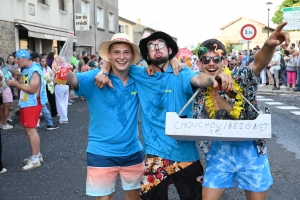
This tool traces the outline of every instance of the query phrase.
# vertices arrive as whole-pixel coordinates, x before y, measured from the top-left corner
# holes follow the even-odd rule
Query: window
[[[64,0],[59,0],[59,10],[64,10],[65,12],[66,8],[65,10]]]
[[[84,1],[82,1],[81,8],[81,12],[87,14],[89,14],[89,9],[90,11],[89,7],[89,3]]]
[[[38,0],[38,3],[45,4],[46,4],[46,0]]]
[[[110,12],[109,13],[109,31],[115,32],[113,31],[115,31],[114,26],[115,22],[114,24],[114,13]]]
[[[97,9],[97,27],[102,28],[104,28],[104,19],[103,21],[104,17],[104,13],[103,8],[98,6]]]
[[[124,25],[119,25],[119,33],[124,33]]]

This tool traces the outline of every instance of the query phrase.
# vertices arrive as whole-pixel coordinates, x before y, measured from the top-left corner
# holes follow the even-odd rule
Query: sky
[[[197,45],[197,43],[223,34],[220,29],[221,27],[242,16],[246,17],[267,25],[268,21],[268,8],[265,6],[266,2],[272,2],[273,4],[270,10],[270,27],[277,27],[272,23],[271,19],[275,12],[283,1],[284,0],[203,0],[118,0],[119,6],[119,16],[134,22],[136,22],[136,18],[141,18],[141,24],[167,33],[179,39],[177,41],[179,47],[186,47],[190,48]]]

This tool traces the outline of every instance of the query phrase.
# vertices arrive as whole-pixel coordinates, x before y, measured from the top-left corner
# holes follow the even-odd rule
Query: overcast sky
[[[201,0],[118,0],[119,4],[119,16],[132,21],[136,23],[136,18],[140,18],[143,25],[147,26],[166,32],[171,35],[178,38],[178,43],[179,47],[189,47],[205,40],[221,34],[220,28],[241,16],[243,16],[257,21],[267,25],[268,17],[268,10],[265,4],[268,1],[273,3],[272,7],[270,10],[270,26],[275,27],[271,21],[272,16],[282,2],[284,0],[205,0],[207,1]]]

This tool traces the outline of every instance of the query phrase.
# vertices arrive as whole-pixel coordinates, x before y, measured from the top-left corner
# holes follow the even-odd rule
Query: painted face
[[[129,70],[130,65],[131,65],[134,58],[134,53],[130,45],[126,43],[116,43],[111,45],[108,55],[108,59],[109,58],[112,65],[113,70],[122,71]]]
[[[156,39],[158,40],[149,41],[147,44],[148,52],[148,56],[151,61],[154,65],[164,64],[165,63],[169,60],[169,56],[172,52],[172,50],[170,48],[168,49],[166,44],[164,40],[160,39]]]
[[[227,65],[226,60],[222,57],[221,57],[217,54],[212,51],[208,51],[207,53],[202,56],[201,55],[200,62],[201,68],[203,73],[209,74],[213,76],[217,76],[219,74],[223,71],[223,67]]]

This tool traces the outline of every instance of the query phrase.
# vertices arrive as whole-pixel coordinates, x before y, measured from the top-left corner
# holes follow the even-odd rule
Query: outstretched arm
[[[254,61],[252,66],[254,74],[258,76],[263,69],[269,64],[272,58],[275,47],[285,42],[284,46],[285,48],[289,45],[290,41],[290,37],[288,33],[282,31],[283,27],[287,24],[287,22],[283,22],[285,23],[280,24],[265,42],[262,48],[256,53]]]

